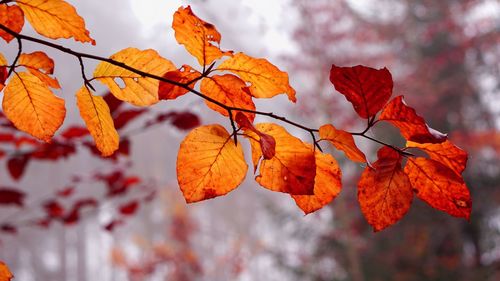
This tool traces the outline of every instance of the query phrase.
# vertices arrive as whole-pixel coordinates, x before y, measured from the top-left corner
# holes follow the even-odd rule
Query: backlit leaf
[[[260,147],[261,151],[256,150],[252,150],[252,157],[254,165],[254,174],[256,171],[257,165],[259,160],[261,156],[265,159],[269,160],[269,159],[273,158],[276,152],[276,143],[275,139],[271,136],[263,133],[257,130],[250,121],[245,114],[239,111],[236,115],[235,120],[242,129],[246,132],[246,136],[254,140],[259,142]]]
[[[328,141],[338,149],[344,151],[347,157],[353,161],[357,162],[366,163],[366,158],[363,152],[357,147],[355,143],[352,135],[345,131],[336,129],[333,125],[327,124],[320,127],[319,132],[320,138]]]
[[[271,123],[262,123],[255,126],[257,130],[274,138],[276,143],[274,157],[270,159],[262,159],[259,170],[259,175],[256,176],[256,181],[262,186],[273,191],[283,192],[295,195],[314,195],[314,180],[316,172],[315,158],[313,149],[309,147],[299,139],[291,135],[281,126]],[[257,165],[256,161],[260,159],[262,155],[260,144],[255,139],[250,138],[252,149],[254,165]]]
[[[187,83],[193,81],[201,76],[201,73],[197,71],[186,65],[184,65],[182,70],[177,70],[170,71],[164,74],[163,78],[181,83]],[[189,90],[166,82],[160,81],[158,95],[160,100],[174,99],[187,93]],[[196,83],[194,82],[187,85],[191,87]]]
[[[93,96],[89,90],[85,87],[83,87],[76,93],[77,103],[81,117],[85,122],[90,133],[94,139],[97,147],[103,156],[108,156],[114,153],[118,149],[119,143],[119,137],[114,125],[108,106],[102,97],[98,96]]]
[[[56,78],[49,77],[49,74],[53,74],[54,68],[54,64],[53,60],[44,53],[39,51],[28,54],[21,54],[18,61],[18,65],[23,66],[27,68],[29,72],[36,76],[43,82],[48,86],[55,89],[60,89],[60,86]]]
[[[341,171],[335,159],[331,155],[323,153],[317,150],[315,154],[316,171],[314,187],[314,195],[291,195],[299,208],[303,210],[306,215],[320,209],[331,202],[340,192],[342,187],[341,180]]]
[[[374,229],[374,231],[379,231],[399,221],[409,210],[413,197],[413,193],[411,185],[407,175],[403,171],[401,164],[401,155],[389,147],[385,146],[378,151],[378,160],[371,166],[366,167],[358,184],[358,199],[363,213],[367,221]]]
[[[472,205],[470,193],[462,178],[449,168],[443,164],[434,160],[433,159],[417,158],[409,158],[404,170],[408,177],[416,193],[417,197],[426,202],[434,208],[445,212],[453,216],[469,219]]]
[[[379,70],[359,65],[352,67],[338,67],[333,64],[330,73],[330,80],[333,84],[336,90],[346,97],[347,100],[352,103],[355,110],[361,118],[368,118],[375,115],[386,103],[392,94],[393,84],[391,73],[385,68]]]
[[[177,179],[186,201],[190,203],[212,198],[218,196],[224,195],[236,188],[242,181],[246,175],[248,167],[245,161],[241,145],[236,146],[228,132],[221,125],[208,125],[199,127],[190,132],[181,144],[178,154],[177,161]]]
[[[24,15],[22,9],[15,5],[9,6],[5,4],[0,4],[0,23],[16,33],[20,33],[24,25]],[[4,39],[8,44],[15,37],[0,29],[0,37]]]
[[[113,65],[106,62],[101,62],[94,71],[94,77],[107,86],[115,97],[122,100],[138,106],[147,106],[158,102],[159,81],[155,79],[144,77],[118,66]],[[155,51],[151,49],[142,51],[135,48],[127,48],[109,57],[116,61],[121,62],[135,69],[157,76],[161,76],[170,71],[175,70],[175,66],[168,60],[162,57]],[[122,87],[116,80],[122,80],[124,86]]]
[[[252,110],[255,110],[255,106],[253,102],[252,97],[248,92],[245,82],[236,76],[229,74],[223,75],[215,75],[211,77],[204,78],[201,83],[201,92],[207,96],[219,102],[228,106]],[[225,116],[228,116],[228,111],[212,102],[206,101],[207,106]],[[243,112],[252,123],[255,117],[255,113]]]
[[[407,142],[406,146],[411,147],[418,148],[424,151],[433,159],[445,165],[454,171],[459,175],[465,170],[467,162],[468,155],[465,151],[456,146],[448,140],[438,144],[430,144],[432,143],[421,144],[409,141]]]
[[[13,275],[10,271],[7,265],[4,263],[0,261],[0,281],[8,281],[13,280],[11,279],[15,277]]]
[[[187,51],[197,59],[200,65],[209,65],[215,60],[227,55],[231,55],[232,51],[221,51],[219,47],[221,36],[215,27],[215,26],[200,19],[193,13],[190,6],[185,7],[187,8],[181,7],[174,13],[172,27],[175,32],[175,37],[178,43],[184,45]]]
[[[416,111],[412,108],[406,105],[402,96],[395,97],[395,98],[385,106],[379,118],[379,120],[387,121],[397,127],[406,140],[419,143],[439,143],[444,142],[447,138],[446,134],[443,134],[431,128],[426,124],[424,119],[416,114]]]
[[[91,38],[88,30],[86,30],[83,18],[78,15],[74,7],[70,4],[61,0],[16,0],[16,2],[23,11],[27,19],[38,33],[44,36],[52,39],[67,38],[73,38],[77,41],[84,42],[89,42],[95,45],[95,41]]]
[[[3,103],[3,110],[8,119],[20,130],[24,131],[39,139],[49,142],[57,129],[62,125],[66,112],[64,104],[64,100],[54,95],[44,83],[37,77],[29,73],[22,72],[14,75],[5,89]]]
[[[229,71],[238,75],[243,80],[251,84],[249,87],[251,95],[257,98],[270,98],[280,94],[287,94],[289,100],[296,102],[295,91],[290,85],[288,75],[286,72],[281,71],[275,66],[265,59],[261,59],[250,57],[243,53],[238,53],[221,64],[217,69],[221,71]]]

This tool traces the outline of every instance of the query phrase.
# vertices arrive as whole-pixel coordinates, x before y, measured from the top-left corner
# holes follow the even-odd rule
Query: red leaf
[[[64,131],[61,135],[64,139],[69,140],[77,138],[80,138],[89,135],[89,132],[87,128],[79,126],[72,126]]]
[[[76,189],[72,186],[68,187],[67,187],[57,192],[57,196],[64,198],[70,197],[74,192],[75,190]]]
[[[66,158],[76,153],[76,147],[72,144],[66,144],[55,142],[50,143],[45,143],[39,146],[35,151],[31,153],[31,156],[36,159],[43,160],[51,160],[53,161],[58,160],[61,158]]]
[[[420,144],[412,142],[407,142],[407,147],[419,148],[424,151],[429,155],[431,159],[435,160],[447,166],[454,171],[459,175],[465,170],[467,162],[468,156],[467,154],[468,153],[456,146],[447,139],[445,142],[437,144]]]
[[[21,178],[24,173],[25,170],[30,158],[28,155],[22,154],[9,159],[7,163],[8,169],[13,179],[17,181]]]
[[[24,192],[18,191],[14,189],[8,188],[0,188],[0,205],[16,205],[20,207],[23,207],[24,200],[25,194]]]
[[[12,134],[8,133],[0,133],[0,142],[14,142],[15,138],[16,137]]]
[[[55,200],[49,200],[43,204],[43,207],[49,218],[54,219],[62,218],[64,215],[65,210],[63,206],[58,202]]]
[[[130,216],[128,215],[133,215],[137,210],[139,206],[139,202],[134,200],[126,204],[120,206],[119,208],[119,212],[123,215]]]
[[[380,120],[387,121],[399,128],[401,133],[404,137],[407,140],[419,143],[443,143],[447,138],[446,134],[441,133],[431,128],[426,124],[424,119],[416,114],[416,111],[412,108],[406,105],[403,99],[403,96],[396,97],[385,106],[379,118]]]
[[[345,96],[347,100],[351,102],[358,115],[363,118],[368,118],[375,115],[387,102],[392,94],[393,82],[390,72],[385,68],[378,70],[360,65],[352,67],[338,67],[333,64],[330,73],[330,80],[333,84],[336,90]]]
[[[131,109],[124,111],[120,112],[117,116],[113,118],[115,128],[118,130],[124,127],[131,121],[132,121],[147,111],[147,109]]]
[[[235,120],[241,128],[245,130],[249,130],[257,135],[259,138],[258,140],[260,145],[261,151],[264,159],[268,160],[274,157],[276,153],[276,143],[275,139],[271,136],[267,134],[261,132],[256,129],[246,115],[240,112],[236,114]],[[256,167],[254,165],[254,170]]]
[[[3,232],[14,235],[17,234],[17,227],[13,225],[9,224],[4,224],[0,226],[0,231]]]
[[[191,68],[190,66],[184,65],[181,70],[170,71],[164,74],[163,78],[180,83],[184,84],[194,80],[200,77],[201,73]],[[160,100],[174,99],[187,93],[188,91],[187,89],[168,83],[160,81],[159,86],[158,96]],[[193,87],[196,82],[188,84],[189,87]]]
[[[76,202],[73,206],[71,210],[67,215],[63,217],[63,221],[65,225],[70,225],[74,224],[78,222],[80,218],[80,212],[82,208],[87,207],[92,207],[96,208],[98,206],[98,202],[94,199],[92,198],[89,198],[85,199],[81,199]]]
[[[188,112],[172,112],[171,119],[171,124],[177,128],[181,130],[189,130],[194,128],[200,126],[201,122],[198,116],[192,113]]]
[[[104,226],[104,229],[109,232],[112,232],[115,228],[116,227],[123,224],[124,222],[123,220],[119,220],[115,219],[113,220]]]
[[[113,115],[114,112],[119,109],[119,108],[123,103],[124,102],[118,99],[112,94],[109,92],[102,97],[107,104],[109,108],[111,114]]]

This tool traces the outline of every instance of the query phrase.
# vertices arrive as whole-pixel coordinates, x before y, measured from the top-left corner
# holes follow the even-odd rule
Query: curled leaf
[[[366,163],[366,157],[362,151],[357,147],[355,143],[352,135],[345,131],[336,129],[333,125],[328,125],[320,126],[319,132],[320,138],[328,141],[338,149],[344,151],[347,157],[353,161],[357,162]]]
[[[346,97],[347,100],[352,103],[353,107],[360,117],[367,118],[374,116],[386,103],[392,94],[393,84],[391,73],[385,68],[379,70],[359,65],[352,67],[338,67],[333,64],[330,73],[330,79],[336,90]]]
[[[420,158],[409,158],[404,170],[408,177],[416,193],[417,197],[421,199],[433,207],[456,217],[461,217],[469,219],[471,211],[472,203],[469,191],[461,177],[448,167],[434,160],[418,157]]]
[[[166,72],[163,76],[163,78],[180,83],[184,84],[195,80],[201,76],[201,73],[197,71],[186,65],[184,65],[182,70],[174,70]],[[176,98],[185,94],[190,90],[175,85],[167,82],[160,81],[159,86],[158,95],[160,100],[176,99]],[[197,82],[194,82],[187,85],[191,87]]]
[[[366,167],[358,184],[358,200],[365,218],[375,231],[379,231],[397,222],[408,212],[413,198],[413,194],[411,185],[407,175],[403,171],[401,164],[401,154],[388,147],[384,146],[378,152],[378,160],[371,166]]]
[[[454,171],[459,175],[465,170],[468,156],[466,152],[455,145],[448,140],[438,144],[433,144],[429,143],[421,144],[409,141],[407,142],[406,146],[409,147],[418,148],[424,151],[429,155],[431,159],[435,160],[445,165]]]
[[[251,57],[243,53],[238,53],[221,64],[217,69],[221,71],[229,71],[238,75],[243,81],[250,83],[249,89],[252,96],[258,98],[270,98],[280,94],[287,94],[289,100],[296,103],[295,90],[289,85],[289,78],[287,73],[279,70],[278,68],[265,59],[260,59]]]
[[[43,82],[48,86],[55,89],[60,89],[60,86],[56,78],[51,77],[48,75],[53,74],[54,68],[54,61],[43,52],[39,51],[28,54],[22,54],[19,58],[18,65],[23,66],[27,68],[29,72],[36,76]]]
[[[447,138],[446,134],[441,133],[431,128],[426,124],[424,119],[416,114],[416,111],[412,108],[406,105],[402,96],[396,97],[385,106],[379,118],[379,120],[387,121],[397,127],[406,140],[419,143],[439,143],[444,142]]]
[[[70,4],[62,0],[16,0],[16,2],[23,11],[27,19],[38,33],[44,36],[52,39],[67,38],[73,38],[77,41],[84,42],[89,42],[93,45],[95,45],[95,41],[90,37],[90,33],[85,27],[85,23],[82,17],[78,15],[75,8]]]
[[[190,203],[208,199],[227,194],[238,186],[243,180],[246,175],[248,167],[244,159],[243,150],[241,146],[234,143],[231,137],[224,127],[216,124],[199,127],[191,131],[182,142],[178,153],[177,162],[177,177],[180,188],[183,193],[186,202]]]
[[[232,51],[221,51],[218,45],[220,44],[221,36],[215,27],[215,26],[200,19],[193,13],[190,6],[184,7],[180,7],[174,14],[172,26],[175,32],[175,37],[178,43],[183,45],[189,53],[195,57],[202,66],[211,64],[215,60],[227,55],[231,55]]]
[[[237,112],[235,120],[239,125],[247,134],[246,136],[255,139],[253,140],[258,140],[261,150],[261,155],[257,150],[256,152],[252,151],[252,157],[258,158],[254,160],[254,173],[256,170],[258,161],[261,156],[267,160],[273,158],[276,152],[276,143],[275,139],[271,136],[267,134],[261,132],[255,128],[246,115],[241,112]]]

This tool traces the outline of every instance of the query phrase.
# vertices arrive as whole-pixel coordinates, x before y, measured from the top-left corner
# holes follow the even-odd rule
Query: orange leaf
[[[336,129],[333,125],[326,124],[320,127],[319,132],[321,139],[327,140],[339,150],[344,151],[347,157],[353,161],[357,162],[366,163],[366,158],[363,152],[357,147],[355,143],[352,135],[345,131]]]
[[[113,65],[106,62],[101,62],[96,68],[94,72],[94,77],[107,86],[115,97],[123,101],[139,106],[147,106],[158,102],[159,81],[155,79],[142,76],[118,66]],[[142,51],[135,48],[126,48],[111,56],[111,59],[125,64],[138,70],[157,76],[161,76],[168,72],[176,69],[174,65],[168,60],[160,56],[155,50],[149,49]],[[122,89],[115,79],[121,79],[125,85]]]
[[[64,104],[64,100],[54,95],[44,83],[37,77],[29,73],[21,72],[14,75],[5,89],[5,93],[3,101],[3,110],[8,119],[11,120],[18,129],[26,132],[39,139],[49,142],[57,129],[62,125],[66,112]]]
[[[246,175],[248,167],[245,161],[241,145],[236,146],[228,132],[221,126],[217,124],[198,127],[190,132],[181,144],[177,159],[177,177],[180,188],[182,191],[186,202],[190,203],[208,199],[226,194],[233,190],[242,182]]]
[[[201,73],[197,71],[186,65],[184,65],[182,70],[175,70],[166,72],[163,76],[163,78],[180,83],[187,83],[201,77]],[[188,91],[187,89],[168,83],[161,81],[160,80],[158,94],[160,100],[174,99],[187,93]],[[187,86],[193,87],[196,82],[192,82]]]
[[[0,53],[0,91],[4,88],[6,80],[7,80],[8,73],[7,69],[8,63],[4,56]]]
[[[0,281],[10,281],[14,277],[12,273],[10,271],[7,265],[4,263],[0,261]]]
[[[4,4],[0,4],[0,23],[8,28],[13,31],[17,33],[21,32],[24,25],[24,16],[23,12],[19,7],[15,5],[11,6]],[[0,37],[4,39],[8,43],[15,37],[2,30],[0,30]]]
[[[174,14],[172,26],[175,32],[175,37],[178,43],[183,45],[189,53],[195,57],[202,66],[211,64],[215,60],[225,56],[231,55],[232,51],[221,51],[218,45],[220,44],[221,36],[215,27],[215,26],[200,19],[193,13],[190,6],[185,7],[187,8],[180,7]]]
[[[77,103],[81,117],[85,122],[90,133],[95,140],[96,146],[103,156],[110,156],[119,148],[119,137],[114,125],[112,117],[108,105],[101,96],[93,96],[89,90],[85,87],[83,87],[76,93]]]
[[[445,212],[453,216],[469,219],[471,210],[472,203],[469,191],[461,177],[448,167],[434,160],[433,159],[417,158],[409,158],[404,171],[408,176],[418,198],[426,202],[434,208]]]
[[[315,154],[316,171],[314,187],[314,195],[292,195],[292,197],[295,201],[298,207],[303,210],[306,215],[320,209],[331,202],[340,192],[342,187],[341,180],[341,171],[335,159],[330,155],[316,151]]]
[[[78,15],[75,8],[70,4],[62,0],[15,0],[24,13],[27,19],[38,33],[44,36],[52,39],[67,38],[73,38],[77,41],[84,42],[89,42],[93,45],[95,45],[95,41],[89,36],[90,34],[88,30],[86,30],[83,18]]]
[[[202,80],[200,88],[202,93],[211,98],[221,103],[231,107],[235,107],[252,110],[255,110],[255,106],[253,102],[252,97],[247,91],[246,83],[236,76],[229,74],[224,74],[223,76],[215,75],[211,77],[207,77]],[[209,101],[205,101],[207,106],[225,116],[228,116],[228,111],[221,107]],[[243,112],[252,123],[256,115],[254,114],[255,113]]]
[[[373,226],[374,231],[379,231],[397,222],[408,212],[413,198],[413,194],[410,182],[407,175],[403,171],[401,167],[401,157],[399,153],[388,147],[384,146],[378,152],[378,160],[374,163],[372,167],[366,167],[358,184],[358,199],[363,213],[369,224]]]
[[[221,64],[217,69],[221,71],[229,71],[235,73],[243,80],[251,84],[249,88],[252,96],[258,98],[270,98],[283,93],[288,94],[288,99],[294,102],[296,101],[295,90],[290,86],[289,81],[288,74],[279,70],[278,68],[265,59],[259,59],[248,56],[243,53],[238,53]]]
[[[276,143],[274,157],[270,159],[263,159],[260,164],[259,174],[255,180],[262,186],[273,191],[283,192],[295,195],[314,195],[314,180],[316,172],[315,158],[313,150],[299,139],[291,135],[281,126],[271,123],[262,123],[255,126],[257,130],[274,138]],[[254,165],[257,165],[258,161],[262,156],[260,144],[254,139],[250,137],[250,141],[252,148],[252,157],[254,161]]]
[[[54,68],[54,61],[43,52],[39,51],[28,54],[22,54],[19,58],[18,65],[23,66],[27,68],[29,72],[36,76],[43,82],[48,86],[55,89],[61,89],[57,79],[50,77],[49,74],[53,74]]]
[[[465,170],[468,156],[466,152],[458,147],[448,140],[439,144],[428,144],[430,143],[422,144],[408,141],[406,145],[408,147],[412,147],[421,149],[427,153],[431,158],[445,165],[454,171],[459,175]]]
[[[336,90],[345,96],[347,100],[351,102],[358,115],[363,118],[368,118],[375,115],[386,103],[392,94],[393,84],[391,73],[385,68],[378,70],[360,65],[352,67],[338,67],[333,64],[330,73],[330,80],[333,84]]]
[[[431,128],[426,124],[424,119],[416,114],[416,111],[412,108],[406,105],[402,96],[395,97],[395,98],[385,106],[379,118],[379,120],[387,121],[399,128],[400,132],[404,137],[407,140],[419,143],[439,143],[444,142],[447,138],[446,134],[443,134]]]

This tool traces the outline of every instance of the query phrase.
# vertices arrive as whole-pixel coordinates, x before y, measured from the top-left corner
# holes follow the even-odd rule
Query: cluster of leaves
[[[174,14],[173,27],[176,39],[201,64],[202,70],[186,65],[178,69],[155,51],[127,48],[107,58],[79,53],[55,44],[20,34],[25,16],[39,34],[53,39],[73,37],[76,41],[95,43],[85,28],[84,22],[72,6],[61,0],[21,0],[1,2],[0,8],[3,13],[0,36],[8,42],[16,37],[19,44],[19,53],[11,64],[0,56],[1,88],[5,86],[3,104],[4,115],[19,129],[49,143],[65,116],[64,100],[54,95],[50,89],[60,88],[53,74],[54,62],[43,52],[22,54],[22,40],[30,40],[62,51],[79,58],[84,84],[76,94],[77,105],[97,148],[103,156],[112,155],[119,147],[117,123],[103,97],[94,95],[92,83],[95,79],[107,86],[114,97],[137,106],[149,106],[163,100],[175,99],[189,92],[204,98],[208,107],[228,118],[232,128],[232,134],[219,124],[201,126],[191,131],[181,143],[177,160],[177,176],[179,185],[187,202],[195,202],[227,194],[240,185],[247,173],[248,168],[238,136],[248,139],[251,146],[255,180],[262,186],[270,190],[290,194],[304,212],[309,213],[319,209],[333,200],[341,191],[341,171],[335,159],[321,150],[319,141],[328,141],[353,161],[368,164],[358,185],[358,196],[362,211],[370,224],[378,231],[400,220],[408,210],[414,194],[435,208],[458,217],[469,218],[471,207],[470,194],[461,176],[466,164],[467,154],[448,141],[445,135],[430,128],[421,117],[398,96],[391,100],[393,84],[391,75],[387,69],[378,70],[363,66],[347,67],[331,66],[330,79],[337,91],[344,95],[361,118],[367,119],[367,129],[360,133],[350,133],[326,124],[317,129],[309,128],[272,113],[257,111],[253,98],[269,98],[285,93],[292,102],[296,102],[295,91],[289,84],[288,75],[266,60],[231,51],[224,51],[219,48],[221,36],[214,26],[198,18],[189,7],[182,7]],[[408,142],[405,148],[398,148],[370,137],[365,133],[379,121],[385,121],[397,127]],[[256,115],[268,116],[309,132],[313,143],[307,143],[287,132],[285,128],[274,123],[253,124]],[[377,161],[371,165],[354,141],[353,136],[359,136],[382,144]],[[84,58],[101,61],[94,71],[92,80],[87,78],[83,62]],[[415,157],[406,150],[410,148],[420,149],[428,154],[429,158]]]

